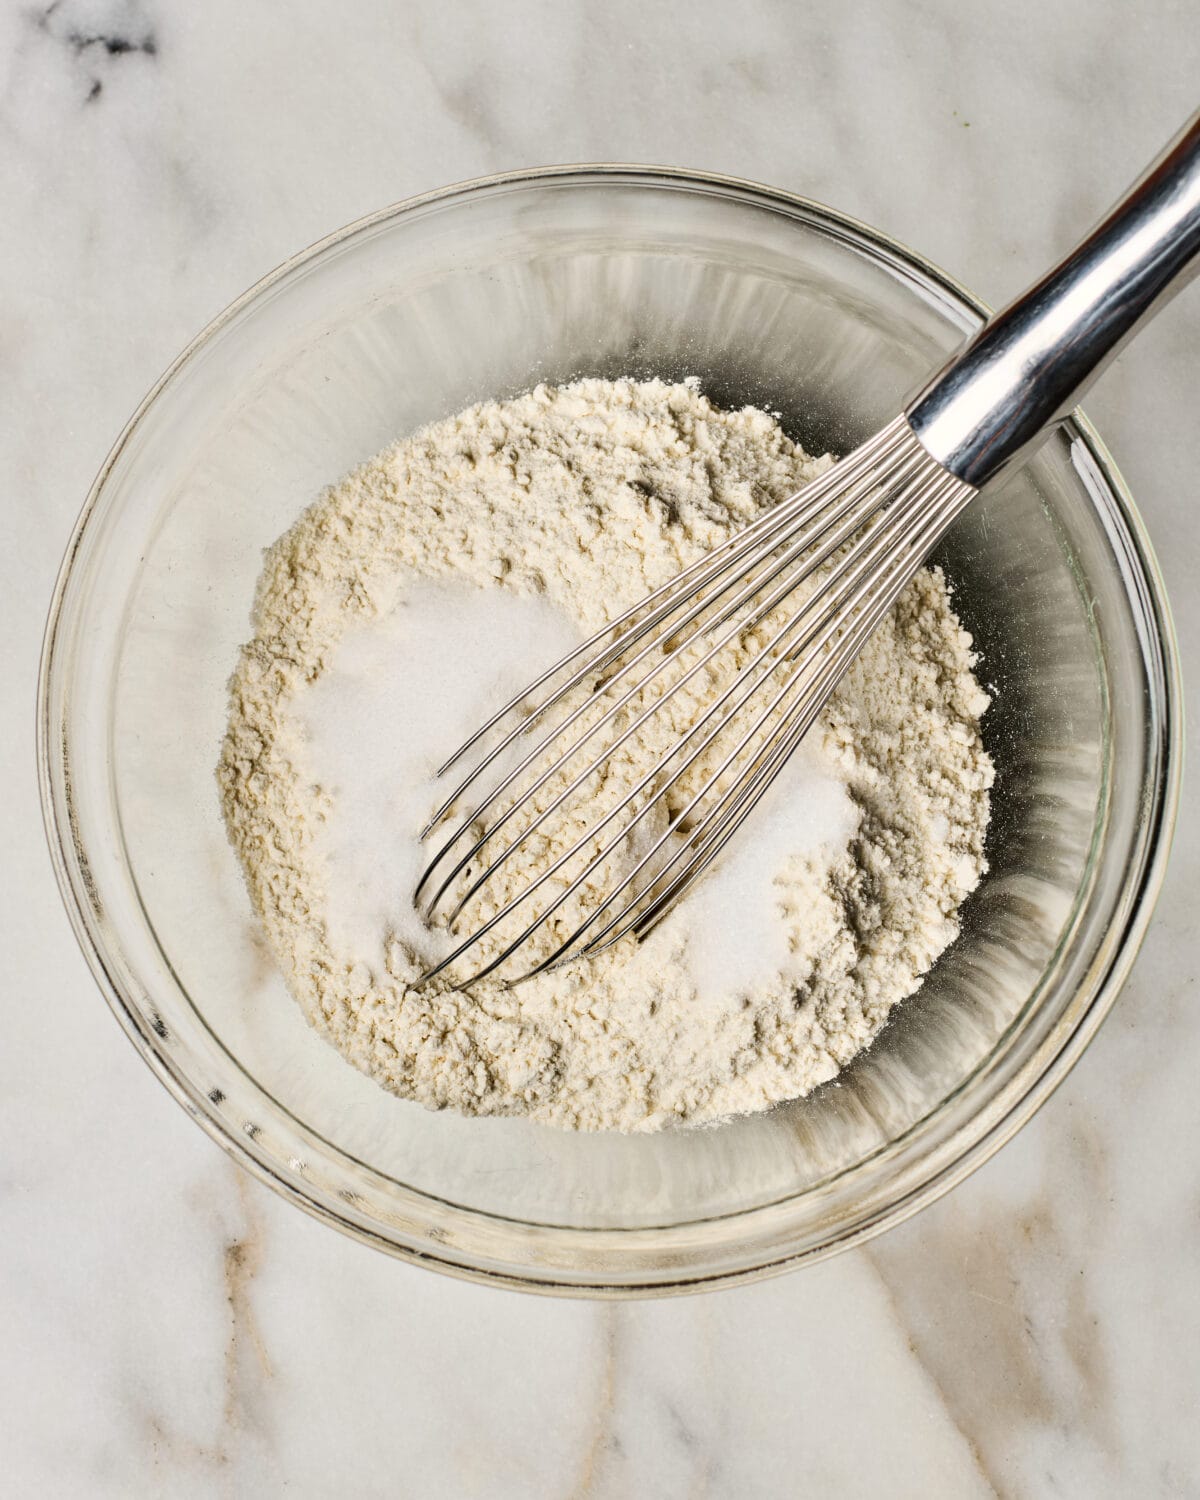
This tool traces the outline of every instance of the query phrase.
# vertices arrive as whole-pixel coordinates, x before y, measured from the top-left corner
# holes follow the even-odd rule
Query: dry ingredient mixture
[[[395,444],[327,491],[268,552],[254,605],[253,632],[230,683],[230,719],[218,770],[224,815],[254,903],[290,989],[310,1021],[355,1065],[400,1096],[474,1115],[520,1115],[568,1128],[644,1131],[764,1109],[833,1077],[875,1034],[957,933],[957,908],[982,877],[992,769],[978,730],[988,700],[973,675],[972,641],[956,620],[941,572],[923,570],[879,629],[762,808],[711,873],[644,944],[632,941],[514,988],[490,979],[457,993],[446,980],[417,981],[449,940],[420,923],[410,897],[423,857],[415,835],[439,799],[431,778],[438,759],[539,668],[821,471],[762,410],[717,410],[693,383],[587,380],[474,407]],[[514,859],[512,890],[555,855],[554,844]]]

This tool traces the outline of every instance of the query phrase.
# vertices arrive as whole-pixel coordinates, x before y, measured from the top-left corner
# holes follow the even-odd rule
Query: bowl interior
[[[897,250],[825,213],[730,185],[631,172],[566,174],[479,186],[369,221],[297,262],[231,311],[183,360],[119,446],[79,539],[55,623],[46,701],[53,809],[85,935],[132,1028],[194,1111],[282,1186],[347,1227],[462,1268],[560,1284],[638,1285],[747,1271],[778,1257],[822,1248],[889,1211],[984,1134],[1013,1080],[1079,1023],[1128,904],[1160,723],[1143,581],[1095,449],[1068,428],[1019,476],[972,505],[941,549],[963,619],[984,652],[980,673],[996,696],[984,733],[998,766],[988,879],[967,905],[963,935],[867,1052],[835,1084],[764,1116],[648,1137],[570,1135],[514,1121],[467,1121],[392,1099],[308,1029],[265,953],[220,817],[214,771],[225,711],[225,683],[243,638],[262,552],[323,486],[396,437],[478,399],[582,374],[695,376],[719,404],[763,404],[812,452],[843,451],[881,424],[978,319],[967,300]]]

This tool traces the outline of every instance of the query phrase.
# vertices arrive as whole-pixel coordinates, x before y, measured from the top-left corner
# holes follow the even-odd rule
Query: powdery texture
[[[711,989],[687,964],[687,903],[640,948],[631,942],[510,989],[488,980],[457,994],[441,980],[416,986],[425,964],[404,936],[412,917],[379,935],[378,955],[336,950],[325,911],[330,878],[321,835],[337,808],[309,771],[301,705],[306,688],[326,672],[347,629],[389,614],[421,579],[456,580],[545,597],[590,633],[828,466],[803,454],[765,412],[716,410],[692,383],[587,381],[471,408],[387,449],[323,495],[267,554],[254,608],[253,633],[230,683],[230,718],[218,772],[225,817],[253,899],[289,986],[311,1022],[356,1066],[398,1095],[469,1114],[518,1114],[572,1129],[648,1130],[764,1109],[827,1081],[869,1042],[957,933],[957,907],[982,877],[992,769],[978,730],[987,699],[974,678],[970,636],[957,624],[940,571],[923,570],[870,642],[807,740],[804,752],[844,787],[854,805],[853,834],[839,847],[782,861],[772,888],[790,957],[765,983]]]

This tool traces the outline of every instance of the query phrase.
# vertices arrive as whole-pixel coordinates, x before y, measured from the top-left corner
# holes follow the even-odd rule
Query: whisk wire
[[[468,900],[497,867],[546,821],[612,755],[637,734],[643,725],[714,660],[733,640],[759,624],[836,552],[879,507],[878,497],[871,496],[842,523],[818,550],[811,551],[811,540],[820,538],[825,529],[797,541],[765,576],[753,580],[708,628],[719,627],[784,573],[785,582],[763,599],[750,619],[741,619],[713,644],[711,648],[646,709],[611,744],[607,745],[509,845],[480,876],[447,921],[450,926]],[[554,759],[517,801],[488,823],[484,832],[450,870],[426,906],[427,917],[433,913],[445,892],[482,849],[543,786],[675,660],[696,639],[694,634],[667,652],[654,667]],[[432,859],[417,888],[417,898],[430,873],[470,827],[476,825],[530,766],[537,763],[550,745],[572,727],[592,703],[586,701],[561,723],[548,732],[490,794],[467,814]],[[628,665],[635,666],[657,646],[652,643]],[[706,710],[710,715],[723,705],[723,698]],[[793,566],[806,551],[811,553],[801,566]]]
[[[466,940],[423,976],[423,981],[436,977],[491,931],[564,867],[644,790],[698,730],[711,723],[709,731],[675,773],[674,781],[683,776],[727,726],[717,715],[732,695],[740,693],[739,708],[751,698],[770,674],[790,658],[784,654],[775,655],[762,676],[754,679],[753,672],[805,617],[804,609],[789,618],[753,661],[739,673],[718,700],[709,706],[704,717],[688,729],[616,806]],[[636,813],[619,835],[607,842],[550,906],[531,923],[493,961],[474,975],[475,981],[485,977],[501,965],[570,899],[665,795],[670,785],[666,785]],[[666,831],[582,928],[576,930],[562,947],[570,946],[628,886],[667,839],[747,746],[793,686],[789,680],[688,805],[673,820]],[[480,874],[447,920],[451,928],[463,909],[518,844],[518,838]],[[880,535],[861,559],[846,558],[837,572],[846,572],[854,562],[853,575],[857,578],[873,561],[876,552],[887,545],[887,536]],[[526,977],[541,971],[559,959],[560,948]],[[539,823],[557,806],[557,801],[540,816]],[[802,641],[792,649],[803,649]]]
[[[524,978],[652,930],[711,864],[765,794],[868,639],[939,536],[975,491],[936,464],[900,417],[839,464],[570,653],[497,713],[446,764],[453,765],[505,718],[600,641],[609,643],[527,713],[470,773],[430,822],[431,829],[506,748],[574,689],[592,681],[593,693],[538,736],[533,748],[460,818],[424,869],[417,896],[466,833],[480,829],[426,904],[432,914],[457,879],[554,776],[561,775],[586,746],[706,632],[718,638],[573,775],[537,814],[475,873],[447,919],[451,928],[518,849],[576,794],[669,701],[733,642],[767,621],[798,588],[828,563],[828,572],[695,721],[683,729],[620,800],[422,977],[427,981],[446,971],[596,842],[626,812],[627,816],[553,899],[465,983],[475,982],[502,967],[598,873],[782,669],[786,676],[729,750],[614,887]],[[585,713],[626,681],[630,685],[593,721],[569,736]]]
[[[674,683],[650,711],[667,702],[736,635],[755,625],[834,554],[882,504],[887,492],[880,488],[881,482],[901,483],[921,464],[919,455],[908,453],[863,484],[851,484],[834,514],[786,548],[766,575],[752,580],[707,627],[717,629],[809,552],[809,558],[791,574],[784,590],[763,600],[752,620],[739,622],[688,675]],[[549,729],[488,795],[459,820],[454,829],[431,858],[421,876],[414,899],[418,900],[435,867],[495,803],[594,705],[594,698],[584,700],[560,723]],[[679,657],[694,637],[689,636],[661,656],[656,665],[555,759],[524,793],[523,801],[536,794],[558,769]],[[768,559],[779,543],[761,549],[724,582],[717,594],[701,597],[695,606],[671,628],[670,639],[695,621],[720,597]],[[508,822],[512,809],[491,822],[484,837],[462,857],[427,904],[426,914],[430,916],[447,888],[486,842]],[[434,821],[447,812],[461,794],[528,726],[529,720],[516,726],[442,806]],[[661,639],[655,639],[601,686],[610,691],[648,656],[661,651]],[[603,754],[610,755],[644,722],[644,718]],[[811,549],[833,527],[833,534],[818,551]],[[677,599],[663,616],[665,620],[683,601]],[[564,689],[555,694],[546,707],[563,696]]]
[[[515,840],[486,867],[446,921],[451,926],[469,900],[523,840],[540,827],[554,811],[614,752],[636,734],[641,725],[736,637],[760,624],[846,539],[842,537],[824,547],[808,563],[765,599],[752,617],[722,637],[692,669],[637,718],[612,746],[606,747]],[[702,726],[716,720],[714,731],[676,771],[676,779],[685,773],[723,726],[717,716],[740,687],[743,691],[735,713],[762,682],[754,676],[765,662],[767,676],[787,658],[782,653],[772,660],[776,649],[806,617],[808,610],[803,608],[786,620],[776,633],[740,671],[726,690],[706,708],[704,717],[688,728],[597,830],[632,801]],[[888,544],[886,536],[873,541],[861,558],[847,557],[825,579],[825,592],[836,596],[845,573],[853,583],[873,561],[876,554]],[[556,765],[566,764],[580,741],[562,753]],[[630,824],[631,829],[653,807],[653,799]],[[792,644],[792,651],[804,648],[808,637]],[[486,833],[475,848],[487,843]]]

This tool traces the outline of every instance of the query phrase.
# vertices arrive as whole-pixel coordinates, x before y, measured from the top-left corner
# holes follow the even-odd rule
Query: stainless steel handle
[[[1023,458],[1045,435],[1046,429],[1069,412],[1081,394],[1133,334],[1200,269],[1200,116],[1198,112],[1106,218],[1054,269],[991,319],[911,402],[906,413],[915,434],[934,458],[963,480],[980,487],[1008,465]]]

